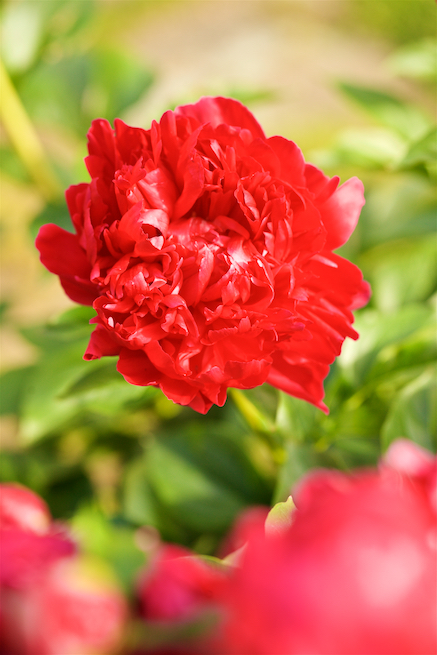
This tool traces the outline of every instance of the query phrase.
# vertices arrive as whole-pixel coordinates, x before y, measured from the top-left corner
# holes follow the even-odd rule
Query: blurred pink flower
[[[164,545],[160,549],[151,564],[141,574],[138,585],[138,594],[141,604],[141,614],[145,619],[153,621],[183,621],[195,618],[207,609],[213,607],[216,602],[221,587],[224,581],[224,574],[216,567],[211,566],[182,547],[171,545]]]
[[[97,655],[110,654],[119,644],[126,617],[126,602],[116,586],[78,554],[75,544],[61,528],[52,522],[48,509],[44,502],[30,490],[10,485],[0,485],[0,520],[1,524],[0,535],[1,552],[0,567],[0,651],[13,655]]]
[[[432,655],[437,651],[436,562],[436,515],[432,500],[437,461],[411,443],[397,442],[389,451],[379,470],[364,470],[348,475],[336,471],[320,470],[311,473],[301,481],[294,496],[296,505],[291,526],[286,530],[265,535],[263,522],[253,525],[241,562],[232,575],[223,600],[226,617],[222,629],[221,654],[304,655]]]
[[[50,525],[51,519],[49,510],[45,502],[36,494],[30,490],[16,483],[4,483],[0,485],[0,528],[9,528],[13,527],[34,532],[40,534],[47,532]]]

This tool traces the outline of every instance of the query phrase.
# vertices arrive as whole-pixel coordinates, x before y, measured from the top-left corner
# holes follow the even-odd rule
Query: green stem
[[[61,189],[41,144],[40,140],[26,111],[1,60],[0,61],[0,89],[1,93],[0,116],[7,134],[18,155],[46,200],[51,200],[60,195]]]
[[[229,388],[228,392],[232,397],[238,409],[245,419],[251,428],[261,433],[271,435],[274,430],[274,426],[268,418],[263,415],[249,399],[245,396],[241,390],[234,388]]]

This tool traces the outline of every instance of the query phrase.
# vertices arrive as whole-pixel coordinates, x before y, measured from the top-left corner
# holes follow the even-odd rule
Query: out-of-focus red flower
[[[298,509],[293,512],[293,522],[287,530],[265,535],[263,524],[253,527],[240,563],[230,580],[223,600],[227,616],[222,628],[223,641],[219,652],[229,654],[306,655],[432,655],[437,651],[436,562],[436,516],[431,499],[431,480],[435,475],[436,459],[432,461],[411,444],[394,444],[380,470],[361,471],[351,475],[333,471],[313,472],[301,482],[294,497]]]
[[[364,201],[362,183],[354,177],[338,188],[338,177],[330,179],[304,159],[296,144],[278,136],[267,138],[252,114],[238,101],[211,97],[167,112],[147,130],[131,127],[116,119],[114,132],[106,120],[94,120],[89,135],[89,156],[85,159],[92,182],[69,187],[67,201],[75,231],[74,235],[52,224],[41,229],[36,242],[43,264],[59,277],[64,290],[72,300],[95,307],[97,323],[84,358],[119,355],[118,370],[131,384],[159,386],[171,400],[204,413],[214,404],[224,405],[227,387],[252,388],[266,381],[292,395],[308,400],[323,409],[323,381],[346,336],[355,338],[352,310],[368,302],[369,289],[357,267],[332,252],[348,240],[356,225]]]
[[[1,547],[0,570],[0,586],[9,588],[22,589],[39,583],[49,568],[57,559],[73,555],[76,551],[76,547],[63,528],[53,523],[49,510],[43,499],[29,489],[17,484],[0,484],[0,541]]]
[[[59,531],[40,535],[23,530],[12,528],[0,530],[1,557],[0,568],[0,584],[12,588],[22,589],[38,584],[56,560],[73,555],[76,551],[76,546],[65,534]]]
[[[126,616],[126,604],[120,592],[103,577],[95,573],[77,553],[76,546],[61,527],[51,522],[49,510],[42,500],[29,490],[11,485],[0,485],[0,515],[1,519],[0,542],[0,651],[13,655],[97,655],[110,653],[118,644]]]
[[[215,605],[224,579],[224,574],[217,568],[207,564],[182,547],[171,545],[164,545],[158,552],[154,561],[139,577],[138,594],[141,604],[141,611],[143,618],[153,621],[177,622],[195,619],[201,613]]]
[[[106,579],[97,573],[94,566],[90,566],[80,557],[60,560],[49,569],[39,584],[30,586],[24,592],[18,593],[7,589],[3,614],[6,636],[6,641],[15,655],[101,655],[114,652],[119,645],[126,618],[126,603],[120,591]]]
[[[17,528],[41,534],[47,532],[50,525],[51,519],[49,510],[45,502],[36,494],[30,490],[18,484],[12,483],[5,483],[0,485],[0,529]]]

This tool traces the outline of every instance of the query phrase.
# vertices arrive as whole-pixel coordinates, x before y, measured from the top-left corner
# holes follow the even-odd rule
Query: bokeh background
[[[151,525],[164,539],[185,544],[201,553],[213,554],[237,514],[247,506],[284,500],[299,475],[318,464],[346,470],[375,463],[392,439],[402,435],[436,450],[436,224],[436,6],[434,0],[195,0],[187,1],[97,0],[8,0],[1,5],[1,165],[2,315],[1,480],[19,480],[45,497],[55,517],[70,520],[85,549],[108,560],[128,588],[143,556],[132,539],[138,526]],[[65,187],[88,179],[83,159],[86,154],[86,133],[93,117],[122,118],[128,123],[146,128],[165,111],[203,95],[227,95],[241,100],[252,110],[268,136],[278,133],[297,142],[307,159],[331,175],[362,177],[366,190],[366,204],[356,232],[341,252],[361,267],[374,290],[370,304],[356,314],[360,341],[346,343],[325,384],[329,416],[266,385],[247,392],[232,390],[224,409],[214,408],[205,417],[171,403],[156,389],[129,386],[116,372],[114,360],[81,361],[90,333],[90,309],[77,306],[64,296],[57,279],[41,267],[33,242],[40,225],[51,221],[71,230],[63,195]]]

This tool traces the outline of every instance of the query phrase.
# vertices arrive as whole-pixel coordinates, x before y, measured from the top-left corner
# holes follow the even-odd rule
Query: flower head
[[[16,655],[85,655],[92,652],[96,655],[106,655],[113,652],[119,645],[127,614],[126,602],[117,586],[104,568],[102,573],[94,562],[89,561],[78,553],[76,545],[61,526],[53,523],[48,507],[42,499],[30,490],[14,484],[0,485],[0,539],[1,547],[0,570],[0,653]]]
[[[195,618],[208,608],[213,606],[224,580],[224,575],[221,570],[207,564],[199,558],[195,558],[190,551],[176,545],[164,545],[157,554],[150,567],[142,572],[139,579],[138,592],[141,603],[141,614],[146,620],[169,622],[183,621]]]
[[[398,441],[391,449],[379,470],[365,470],[349,475],[335,471],[322,470],[309,473],[299,484],[293,496],[297,507],[287,528],[265,533],[262,520],[252,526],[241,562],[229,580],[223,602],[225,608],[221,652],[238,655],[242,653],[301,655],[305,653],[349,655],[432,655],[437,649],[436,556],[436,514],[435,497],[436,459],[410,442]]]
[[[330,179],[304,159],[296,144],[278,136],[267,138],[252,114],[237,100],[210,97],[166,113],[147,130],[131,127],[116,119],[114,131],[106,120],[94,120],[89,133],[89,155],[85,160],[92,182],[69,187],[67,201],[75,231],[74,235],[54,225],[43,226],[36,240],[44,266],[58,275],[69,298],[96,308],[95,328],[84,358],[119,355],[118,370],[131,384],[159,386],[171,400],[204,413],[214,404],[224,405],[228,387],[252,388],[265,382],[323,408],[323,381],[345,338],[358,336],[352,328],[352,309],[366,303],[370,292],[357,267],[332,252],[347,240],[355,228],[364,199],[362,183],[354,177],[337,189],[339,178]]]

